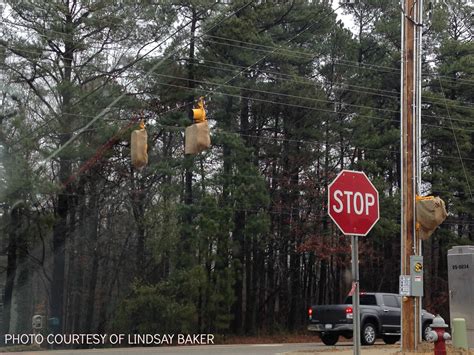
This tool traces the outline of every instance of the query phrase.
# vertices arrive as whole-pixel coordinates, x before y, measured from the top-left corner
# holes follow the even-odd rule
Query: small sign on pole
[[[408,275],[400,275],[399,282],[399,294],[402,296],[411,296],[411,277]]]
[[[379,219],[379,197],[378,192],[371,182],[363,172],[356,171],[342,170],[328,187],[328,214],[344,235],[351,235],[352,261],[352,281],[355,286],[352,299],[354,312],[353,323],[354,354],[359,355],[361,346],[360,333],[359,284],[358,249],[358,236],[366,236]]]

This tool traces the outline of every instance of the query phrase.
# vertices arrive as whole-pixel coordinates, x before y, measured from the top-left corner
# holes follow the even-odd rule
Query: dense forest
[[[76,333],[214,332],[218,334],[260,334],[304,329],[307,305],[340,302],[350,290],[350,240],[340,233],[327,214],[327,186],[342,169],[364,170],[379,191],[381,219],[368,236],[360,239],[361,289],[369,291],[397,292],[400,269],[400,9],[398,1],[364,0],[351,7],[333,6],[331,1],[193,0],[5,0],[0,6],[0,148],[0,284],[3,290],[2,333],[30,333],[33,314],[59,319],[57,331]],[[425,309],[446,315],[448,311],[447,250],[456,244],[474,244],[474,46],[472,2],[448,0],[426,8],[423,37],[422,164],[424,194],[440,196],[446,202],[449,217],[423,246],[425,261]],[[198,155],[184,155],[184,129],[193,122],[190,113],[200,96],[205,96],[212,146]],[[143,119],[148,133],[148,166],[135,169],[130,162],[130,134]],[[337,19],[341,11],[351,22]]]

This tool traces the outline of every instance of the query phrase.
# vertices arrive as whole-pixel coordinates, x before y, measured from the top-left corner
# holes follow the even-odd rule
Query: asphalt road
[[[99,349],[77,350],[59,350],[34,352],[10,353],[25,355],[31,354],[40,355],[137,355],[144,354],[173,355],[214,355],[271,355],[282,354],[306,350],[307,351],[329,350],[331,348],[319,343],[295,343],[291,344],[262,344],[228,345],[211,345],[156,347],[139,347],[119,348]],[[338,343],[337,348],[344,349],[349,349],[351,344]]]

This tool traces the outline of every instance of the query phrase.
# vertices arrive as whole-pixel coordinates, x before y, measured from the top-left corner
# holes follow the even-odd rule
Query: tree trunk
[[[235,301],[232,310],[233,316],[234,314],[232,328],[234,333],[238,334],[242,334],[243,330],[243,319],[244,301],[243,288],[244,256],[244,240],[243,229],[245,225],[245,211],[236,211],[234,220],[235,226],[233,233],[234,244],[233,251],[235,278],[234,291]]]
[[[98,198],[96,189],[92,181],[90,192],[91,192],[89,208],[88,209],[89,213],[88,224],[89,233],[88,234],[89,244],[92,248],[92,265],[90,273],[89,285],[88,289],[85,327],[86,327],[86,333],[95,333],[95,328],[93,323],[93,319],[96,303],[96,296],[95,298],[99,264],[99,255],[98,251],[100,247],[99,242],[99,235],[98,231],[99,227],[99,213]]]
[[[18,333],[27,333],[31,326],[32,307],[31,288],[31,282],[32,270],[30,270],[30,263],[28,257],[28,249],[27,236],[26,234],[30,228],[30,223],[24,219],[18,230],[17,235],[18,259],[18,273],[15,290],[15,300],[17,312],[17,326],[15,330]]]
[[[15,282],[17,266],[17,232],[19,229],[21,224],[20,215],[20,208],[14,208],[10,214],[10,219],[11,227],[8,234],[9,238],[7,252],[6,284],[5,285],[3,301],[3,330],[4,334],[10,333],[10,326],[13,292]]]
[[[189,268],[194,262],[191,256],[193,252],[191,249],[191,228],[193,221],[193,215],[189,208],[193,203],[193,172],[194,158],[191,154],[184,157],[185,180],[184,203],[187,207],[185,210],[183,218],[183,227],[181,233],[181,250],[180,252],[182,256],[178,258],[177,268]],[[190,40],[188,56],[188,63],[187,67],[188,71],[188,81],[187,85],[189,89],[194,89],[195,85],[194,81],[195,77],[194,61],[195,55],[195,37],[196,27],[198,20],[196,11],[193,7],[192,14]],[[193,123],[193,117],[192,106],[194,102],[194,95],[190,94],[187,101],[190,106],[188,112],[188,116],[191,123]],[[201,323],[199,319],[197,323]]]
[[[68,195],[72,194],[71,184],[64,186],[62,190],[58,195],[57,207],[55,213],[57,219],[53,229],[53,274],[51,288],[51,317],[56,318],[59,323],[58,328],[53,330],[53,332],[61,332],[64,328],[64,300],[65,278],[65,249],[68,232],[67,227],[69,211],[69,204]],[[72,84],[72,66],[75,47],[73,41],[74,40],[72,31],[73,27],[72,15],[69,11],[66,16],[65,25],[65,49],[62,55],[62,60],[64,65],[62,86],[61,90],[62,104],[61,111],[63,115],[60,122],[61,130],[59,142],[61,147],[72,137],[70,130],[71,112],[71,107],[70,107],[72,96],[71,88]],[[62,186],[67,182],[72,170],[70,160],[59,152],[59,182]]]

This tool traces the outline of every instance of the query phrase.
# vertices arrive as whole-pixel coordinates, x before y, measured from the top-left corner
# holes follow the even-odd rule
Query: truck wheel
[[[376,337],[376,330],[375,326],[371,323],[365,323],[362,328],[361,337],[361,343],[364,345],[372,345],[375,343]]]
[[[387,335],[382,337],[383,341],[387,344],[395,344],[396,342],[400,340],[400,336],[391,336]]]
[[[336,344],[338,340],[339,336],[338,334],[323,334],[320,336],[323,343],[328,346],[332,346]]]

